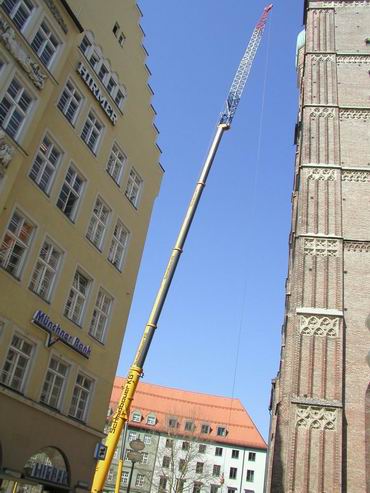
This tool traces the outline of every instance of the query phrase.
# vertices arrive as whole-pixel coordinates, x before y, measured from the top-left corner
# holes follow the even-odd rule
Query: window
[[[1,383],[5,384],[13,389],[21,392],[23,389],[29,365],[32,355],[34,346],[22,337],[14,333],[0,377]]]
[[[136,440],[138,436],[136,432],[129,432],[128,439],[129,444],[131,441]]]
[[[256,459],[256,453],[254,452],[249,452],[248,455],[248,460],[251,461],[255,461]]]
[[[65,307],[64,314],[65,316],[80,326],[82,319],[83,313],[85,306],[90,286],[90,279],[89,279],[79,271],[77,270],[74,277],[73,281]]]
[[[164,456],[162,462],[162,467],[165,468],[169,468],[170,464],[170,457],[168,456]]]
[[[175,428],[179,425],[178,424],[177,418],[169,418],[168,421],[168,426],[171,428]]]
[[[234,459],[238,459],[239,457],[239,450],[237,450],[233,449],[232,452],[232,458]]]
[[[149,435],[144,435],[143,441],[145,445],[147,445],[151,444],[151,436]]]
[[[196,473],[200,474],[203,473],[204,465],[205,464],[201,462],[197,462],[196,465]]]
[[[185,424],[185,430],[188,431],[193,431],[194,427],[194,423],[191,421],[186,421]]]
[[[255,491],[253,490],[248,489],[244,489],[244,493],[255,493]]]
[[[185,459],[180,459],[179,462],[179,471],[183,473],[186,472],[187,466],[186,468],[186,463]]]
[[[125,39],[125,37],[122,32],[119,37],[118,42],[121,47],[123,46]]]
[[[91,65],[94,69],[95,71],[98,66],[100,62],[100,57],[96,51],[93,51],[90,56],[89,61]]]
[[[75,86],[71,81],[68,81],[64,89],[58,102],[58,107],[72,125],[74,125],[75,122],[82,105],[82,97],[81,95]]]
[[[135,422],[140,422],[141,420],[141,414],[142,413],[134,411],[136,412],[133,412],[132,417],[132,421]]]
[[[247,470],[246,480],[250,482],[253,482],[254,480],[254,470]]]
[[[173,440],[168,438],[167,438],[165,443],[165,447],[168,448],[172,448],[173,444]]]
[[[81,52],[82,51],[85,55],[87,53],[89,49],[92,45],[90,41],[87,36],[84,36],[84,37],[80,45]]]
[[[97,298],[90,327],[89,334],[102,343],[104,341],[109,318],[113,300],[107,293],[100,288]],[[140,413],[133,413],[133,421],[135,421],[134,416],[139,416],[138,422],[140,419]]]
[[[98,72],[98,76],[100,80],[104,83],[105,79],[107,76],[109,72],[105,65],[103,64],[102,63]]]
[[[47,194],[49,194],[50,190],[56,171],[61,159],[61,152],[52,140],[47,136],[45,136],[40,146],[31,168],[29,175],[30,177],[39,187],[43,191]]]
[[[236,479],[237,477],[237,468],[234,467],[230,467],[229,478],[232,479]]]
[[[210,488],[210,493],[217,493],[219,488],[219,485],[216,485],[212,484]]]
[[[32,42],[31,41],[31,46],[37,54],[42,62],[46,67],[50,67],[51,63],[58,48],[59,43],[54,33],[50,29],[44,20],[41,24]]]
[[[201,427],[201,433],[206,434],[208,434],[210,431],[210,426],[207,424],[202,424]]]
[[[185,484],[185,480],[183,479],[177,479],[176,486],[176,492],[179,493],[183,493]]]
[[[213,465],[213,470],[212,475],[215,477],[219,477],[221,473],[221,466],[219,465]]]
[[[141,463],[143,464],[147,464],[148,462],[148,452],[141,452],[142,460],[141,458]]]
[[[217,435],[220,436],[226,436],[226,428],[224,427],[219,426],[218,428],[217,426]]]
[[[48,239],[46,239],[41,248],[32,276],[30,284],[30,289],[44,299],[48,301],[50,300],[51,294],[55,281],[58,270],[60,266],[62,255],[61,251]]]
[[[77,208],[80,200],[83,188],[84,180],[71,165],[68,169],[57,203],[57,207],[72,221],[74,221],[77,212]]]
[[[194,482],[192,493],[200,493],[201,491],[202,483],[200,482]]]
[[[137,207],[139,199],[140,192],[142,185],[142,180],[139,176],[134,169],[131,169],[129,176],[125,194],[132,204],[136,207]]]
[[[12,275],[17,278],[19,277],[31,242],[33,233],[35,228],[27,218],[19,212],[15,211],[12,216],[2,242],[0,249],[0,266]]]
[[[107,87],[108,92],[112,95],[113,95],[117,86],[117,84],[113,77],[110,77],[110,78],[106,87]]]
[[[124,95],[119,89],[115,97],[115,102],[120,109],[122,108],[124,100]]]
[[[227,489],[227,493],[236,493],[237,491],[237,489],[232,487],[228,487]]]
[[[127,246],[129,234],[128,230],[124,226],[120,220],[118,220],[113,233],[112,241],[108,257],[108,260],[121,272],[125,253]]]
[[[146,423],[149,425],[155,425],[156,423],[156,416],[153,414],[151,414],[147,416]]]
[[[223,449],[220,447],[216,447],[215,450],[215,456],[222,456],[223,452]]]
[[[76,383],[73,392],[72,400],[71,405],[69,412],[70,416],[74,417],[82,421],[86,420],[87,411],[93,387],[93,380],[84,375],[79,373],[77,377]]]
[[[91,110],[88,115],[87,119],[84,125],[81,135],[82,140],[84,141],[95,155],[101,137],[103,132],[103,126]]]
[[[128,471],[124,471],[122,472],[121,481],[122,485],[124,485],[124,486],[128,484],[129,473]]]
[[[9,86],[0,103],[0,125],[12,138],[17,139],[17,138],[25,120],[30,111],[32,103],[32,98],[28,92],[16,78],[13,78]]]
[[[107,479],[108,482],[113,482],[114,476],[114,472],[111,468],[108,472]]]
[[[160,478],[159,485],[159,492],[165,491],[166,490],[167,482],[167,478],[165,476],[161,476]]]
[[[68,365],[63,362],[56,357],[52,357],[50,361],[48,370],[46,375],[41,394],[40,401],[48,405],[57,409],[60,407],[60,403],[62,395],[66,381],[68,372]]]
[[[117,21],[114,25],[113,29],[113,33],[115,36],[116,37],[118,36],[118,32],[120,28],[119,24],[118,23]]]
[[[126,157],[116,144],[114,144],[110,155],[108,161],[106,170],[109,174],[117,184],[119,184],[122,176],[122,171],[126,161]]]
[[[142,487],[144,486],[145,476],[146,475],[141,474],[137,474],[135,484],[136,487]]]
[[[190,443],[185,441],[183,442],[182,443],[182,450],[189,450],[190,444]]]
[[[30,0],[3,0],[2,5],[3,9],[6,11],[9,16],[13,21],[19,30],[22,30],[30,17],[34,6]]]
[[[96,200],[88,228],[87,234],[87,238],[100,250],[102,246],[103,241],[109,217],[111,211],[108,207],[102,200],[99,196]]]
[[[199,444],[199,453],[205,453],[206,451],[206,445],[204,444]]]

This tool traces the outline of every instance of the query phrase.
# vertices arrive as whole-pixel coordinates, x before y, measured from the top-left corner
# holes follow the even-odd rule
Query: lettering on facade
[[[98,85],[93,77],[81,61],[78,66],[77,71],[98,102],[113,124],[115,126],[117,119],[117,115],[114,111],[112,107],[100,89]]]
[[[91,347],[85,344],[77,337],[70,334],[66,331],[58,324],[53,323],[46,314],[42,311],[38,309],[33,316],[32,321],[33,323],[48,332],[49,336],[47,346],[50,347],[58,341],[62,342],[83,356],[89,359],[91,352]]]
[[[68,485],[68,474],[66,470],[59,469],[53,466],[44,464],[34,463],[32,469],[31,473],[31,477],[59,484]]]

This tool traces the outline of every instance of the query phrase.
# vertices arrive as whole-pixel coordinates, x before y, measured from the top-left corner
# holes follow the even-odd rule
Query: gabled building
[[[108,477],[104,491],[113,492],[116,479],[117,463],[121,454],[125,458],[120,491],[126,491],[132,464],[127,457],[130,441],[139,438],[145,444],[141,463],[135,465],[133,472],[130,490],[136,493],[263,493],[263,488],[266,453],[266,444],[239,399],[228,398],[166,387],[140,382],[134,397],[126,432],[122,434]],[[120,377],[116,377],[111,400],[111,409],[116,409],[124,379]]]

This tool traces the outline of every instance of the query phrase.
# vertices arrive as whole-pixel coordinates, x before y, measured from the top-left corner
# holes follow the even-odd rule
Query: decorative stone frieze
[[[321,107],[317,107],[310,113],[310,117],[315,119],[316,118],[321,118],[319,117],[328,118],[334,118],[335,116],[335,112],[333,108]]]
[[[335,60],[335,55],[331,54],[322,54],[320,55],[312,55],[312,62],[315,63],[320,62],[318,63],[327,62],[334,62]]]
[[[331,169],[321,169],[315,168],[310,171],[308,178],[309,180],[330,181],[335,181],[336,177],[335,174],[335,170]]]
[[[32,59],[21,46],[17,39],[14,29],[7,23],[0,14],[0,40],[8,51],[16,60],[35,86],[39,89],[43,88],[45,80],[47,76],[40,68],[39,64]]]
[[[349,241],[344,243],[344,250],[349,252],[362,253],[369,253],[370,251],[370,242],[363,242],[359,241],[353,242]]]
[[[366,65],[370,64],[370,55],[338,55],[337,58],[337,63],[340,64],[351,64]]]
[[[337,410],[326,407],[306,406],[297,406],[296,411],[296,426],[300,428],[308,429],[329,430],[336,430],[337,422]]]
[[[351,182],[369,182],[370,180],[370,170],[368,171],[352,171],[346,170],[342,172],[342,181]]]
[[[6,170],[8,168],[9,164],[11,161],[15,150],[13,146],[7,142],[5,133],[1,128],[0,130],[0,164],[1,168]]]
[[[325,2],[321,3],[322,8],[323,7],[343,7],[364,6],[368,6],[370,2],[368,0],[346,1],[333,1]]]
[[[319,256],[326,257],[324,256],[333,257],[337,257],[339,252],[339,244],[338,240],[330,239],[309,238],[305,238],[304,243],[304,255],[313,256]]]
[[[66,35],[68,33],[68,29],[66,24],[63,18],[55,4],[53,0],[43,0],[46,2],[45,3],[56,20]]]
[[[332,317],[315,315],[300,315],[299,320],[299,333],[303,335],[325,337],[338,337],[339,334],[340,318],[336,317]]]
[[[340,121],[347,120],[358,120],[369,121],[370,119],[370,110],[368,109],[340,109],[339,113]]]

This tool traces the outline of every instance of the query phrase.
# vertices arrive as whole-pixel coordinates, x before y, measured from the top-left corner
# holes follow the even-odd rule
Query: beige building
[[[96,461],[96,446],[101,441],[116,368],[153,204],[158,193],[163,172],[159,163],[160,151],[156,144],[157,131],[153,123],[155,113],[151,105],[152,96],[140,21],[141,13],[134,0],[109,0],[109,4],[98,0],[1,0],[0,6],[0,363],[0,488],[5,491],[57,491],[89,488]]]
[[[363,493],[370,490],[370,400],[369,369],[365,360],[370,344],[368,325],[370,309],[368,291],[370,279],[370,60],[370,4],[368,0],[305,1],[305,31],[298,38],[297,63],[300,96],[296,140],[295,182],[292,198],[292,224],[286,298],[286,315],[283,326],[280,369],[273,385],[266,492],[278,493]]]

